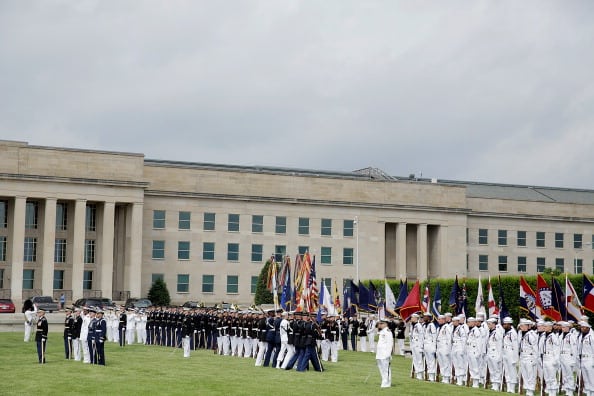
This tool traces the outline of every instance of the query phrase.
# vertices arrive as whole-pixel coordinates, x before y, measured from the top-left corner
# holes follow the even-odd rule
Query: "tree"
[[[255,305],[266,304],[274,304],[273,294],[269,291],[267,286],[268,282],[268,274],[271,263],[271,260],[267,260],[262,269],[260,273],[257,285],[256,290],[254,301]]]
[[[153,284],[148,294],[148,297],[154,305],[161,306],[166,306],[170,304],[170,296],[166,284],[161,278],[157,278]]]

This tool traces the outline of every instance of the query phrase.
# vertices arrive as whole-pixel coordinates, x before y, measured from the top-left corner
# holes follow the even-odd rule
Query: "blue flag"
[[[442,305],[441,298],[440,286],[438,282],[437,285],[435,289],[434,298],[431,307],[431,312],[433,316],[434,320],[437,320],[437,317],[442,314],[440,313],[441,309],[441,303]]]
[[[359,290],[359,308],[364,311],[368,311],[370,310],[369,301],[369,291],[360,281],[358,286]]]
[[[510,313],[505,303],[502,285],[500,277],[499,278],[499,316],[501,320],[506,317],[510,317]]]
[[[458,303],[459,305],[460,295],[460,289],[457,274],[455,280],[455,281],[450,294],[449,303],[451,312],[456,315],[459,314]]]
[[[565,296],[562,290],[560,283],[554,278],[552,280],[552,305],[553,309],[560,313],[562,320],[567,320],[567,314],[565,302]]]
[[[286,269],[285,277],[283,285],[281,299],[281,308],[287,311],[291,310],[292,295],[291,286],[291,280],[290,267]]]
[[[396,310],[400,309],[406,300],[408,296],[407,278],[404,282],[400,281],[400,285],[398,297],[396,302],[395,309]]]
[[[318,305],[317,316],[317,322],[320,323],[322,322],[322,315],[325,313],[323,307],[323,303],[325,296],[325,292],[324,281],[322,278],[322,284],[321,291],[319,297],[320,304]]]

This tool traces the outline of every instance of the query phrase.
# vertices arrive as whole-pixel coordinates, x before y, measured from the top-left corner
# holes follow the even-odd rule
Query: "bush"
[[[273,296],[270,290],[269,291],[267,286],[268,282],[268,272],[271,264],[271,260],[267,260],[264,265],[260,273],[257,285],[254,300],[255,305],[266,304],[273,304],[274,302]]]
[[[170,297],[166,283],[162,279],[158,278],[153,284],[148,294],[148,298],[154,305],[159,306],[168,306],[170,303]]]

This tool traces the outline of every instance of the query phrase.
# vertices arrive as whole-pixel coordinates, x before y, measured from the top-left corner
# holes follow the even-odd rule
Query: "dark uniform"
[[[103,317],[103,312],[98,312],[99,318],[96,320],[94,337],[95,341],[96,351],[96,360],[93,364],[105,365],[105,357],[104,348],[106,337],[107,325],[106,321]]]
[[[119,323],[118,327],[119,337],[119,342],[121,347],[124,347],[126,342],[126,335],[127,321],[127,317],[126,313],[122,311],[119,316]]]
[[[65,319],[64,324],[63,337],[64,341],[65,355],[65,359],[69,359],[73,358],[72,331],[74,327],[74,319],[70,311]]]
[[[299,360],[297,368],[297,371],[305,371],[308,367],[309,362],[311,361],[315,371],[323,372],[323,368],[316,350],[316,340],[321,338],[321,331],[318,324],[311,320],[305,323],[304,328],[304,335],[303,339],[304,351]]]
[[[47,320],[44,315],[39,317],[37,322],[35,339],[37,346],[37,351],[40,365],[46,363],[45,354],[46,346],[48,334],[48,324]]]

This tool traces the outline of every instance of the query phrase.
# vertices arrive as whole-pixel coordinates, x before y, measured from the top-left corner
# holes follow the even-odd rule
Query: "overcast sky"
[[[23,140],[32,144],[145,153],[147,158],[246,165],[265,165],[347,171],[373,166],[399,176],[422,172],[424,177],[495,182],[594,188],[594,1],[309,1],[183,1],[1,0],[0,5],[0,139]]]

